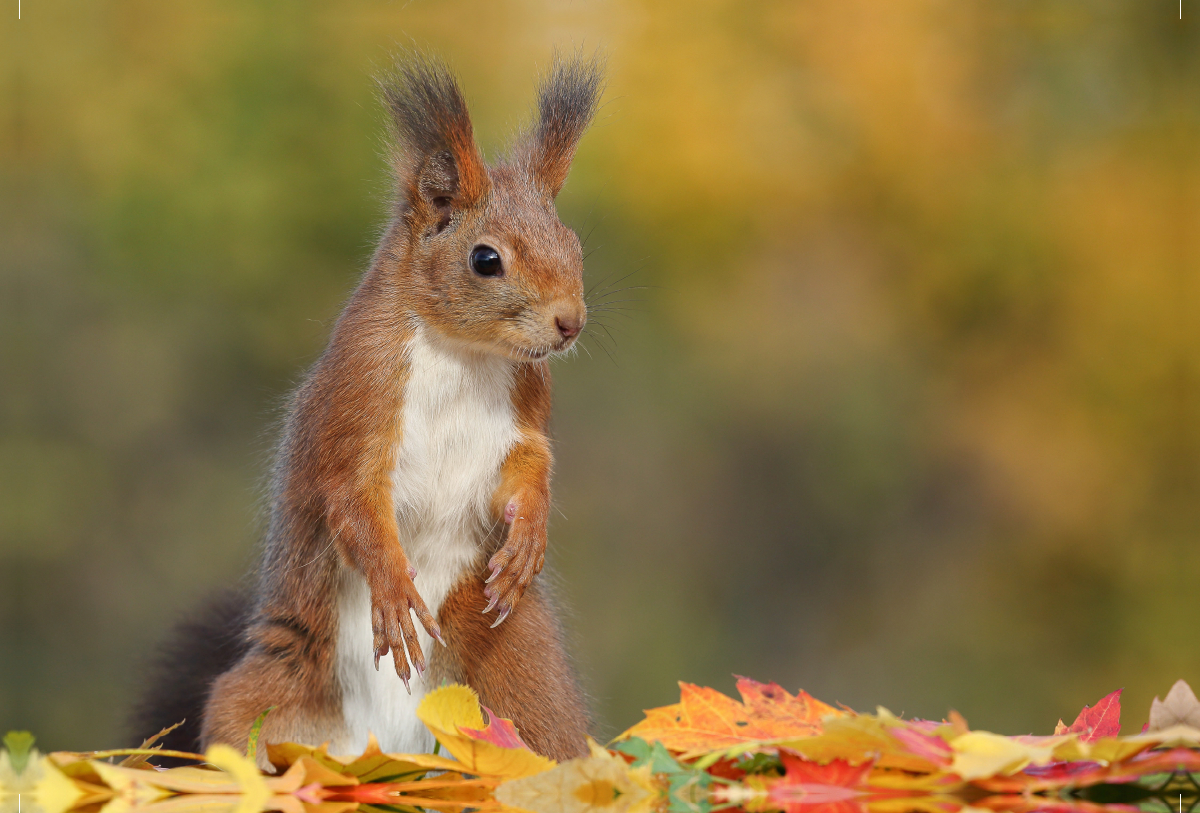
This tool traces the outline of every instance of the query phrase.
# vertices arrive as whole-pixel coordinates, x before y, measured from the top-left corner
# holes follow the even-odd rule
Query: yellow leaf
[[[1031,763],[1044,764],[1052,759],[1053,746],[1036,746],[1019,742],[1011,738],[977,730],[958,737],[950,744],[955,754],[951,770],[967,781],[988,777],[1012,774]]]
[[[1140,743],[1151,742],[1155,744],[1170,747],[1200,747],[1200,730],[1187,725],[1173,725],[1163,729],[1129,737],[1123,738],[1122,742],[1135,742]]]
[[[590,756],[568,761],[540,774],[504,782],[497,788],[495,796],[504,806],[534,813],[640,813],[649,809],[657,795],[647,766],[632,770],[625,761],[589,740]]]
[[[88,794],[86,790],[56,768],[48,758],[42,757],[37,763],[34,783],[31,790],[32,795],[37,799],[43,813],[61,813],[71,808],[84,799]]]
[[[226,794],[186,794],[173,796],[145,805],[131,806],[121,800],[117,800],[105,806],[100,813],[233,813],[236,806],[236,797]]]
[[[159,771],[151,771],[134,768],[127,768],[98,761],[91,761],[90,766],[108,786],[124,796],[136,795],[143,788],[154,788],[160,796],[165,792],[178,793],[233,794],[240,793],[242,788],[238,781],[227,772],[192,766],[187,766]]]
[[[241,800],[233,813],[258,813],[263,810],[266,802],[271,797],[271,793],[255,762],[226,745],[214,745],[205,753],[208,762],[231,775],[241,788]]]
[[[299,760],[307,758],[336,773],[353,778],[362,783],[370,783],[383,781],[404,782],[417,780],[431,770],[462,772],[464,766],[451,759],[431,754],[385,754],[379,748],[375,737],[371,734],[366,748],[360,756],[337,757],[329,755],[326,744],[316,748],[292,743],[268,744],[268,754],[272,765],[280,772],[286,772]]]
[[[525,748],[507,748],[462,734],[460,728],[483,729],[485,725],[477,694],[467,686],[449,685],[434,690],[423,699],[417,710],[417,715],[447,751],[461,763],[459,769],[468,774],[504,778],[517,778],[535,775],[553,768],[556,763]]]

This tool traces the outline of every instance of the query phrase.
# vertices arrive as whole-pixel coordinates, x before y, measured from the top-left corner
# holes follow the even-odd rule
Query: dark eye
[[[472,269],[476,274],[486,277],[498,277],[503,275],[504,271],[500,255],[494,248],[486,245],[478,245],[472,249],[469,262]]]

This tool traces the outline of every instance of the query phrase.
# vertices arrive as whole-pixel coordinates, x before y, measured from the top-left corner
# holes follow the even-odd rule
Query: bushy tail
[[[229,590],[211,599],[195,617],[178,624],[154,661],[147,682],[131,717],[131,744],[136,745],[170,725],[184,721],[181,725],[159,741],[164,749],[191,752],[200,751],[201,718],[213,681],[239,661],[247,649],[245,634],[252,609],[248,594]],[[163,758],[155,763],[168,764]]]

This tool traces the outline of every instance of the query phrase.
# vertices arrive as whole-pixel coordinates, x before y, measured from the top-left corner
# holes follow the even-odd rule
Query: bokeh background
[[[3,11],[0,33],[0,728],[31,728],[46,749],[112,747],[155,643],[215,587],[236,582],[254,564],[262,488],[281,401],[322,347],[332,319],[366,263],[386,208],[380,118],[370,79],[400,46],[440,52],[461,74],[484,149],[495,156],[527,117],[536,77],[556,47],[606,50],[611,74],[605,103],[558,204],[565,221],[587,236],[589,284],[614,285],[624,311],[598,314],[578,357],[555,364],[557,471],[551,560],[603,734],[636,722],[641,709],[674,701],[680,678],[733,691],[733,672],[804,688],[827,701],[938,718],[955,707],[976,727],[1043,734],[1107,692],[1125,686],[1126,732],[1139,729],[1151,699],[1180,677],[1200,682],[1200,161],[1200,4],[1120,0],[540,0],[280,1],[28,0]]]

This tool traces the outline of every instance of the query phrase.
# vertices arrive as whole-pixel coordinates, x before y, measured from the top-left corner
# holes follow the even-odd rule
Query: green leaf
[[[35,738],[30,731],[10,731],[2,738],[9,753],[10,762],[16,774],[22,774],[28,762]]]
[[[691,769],[683,765],[673,758],[668,750],[660,742],[649,743],[639,737],[635,736],[611,746],[613,750],[632,756],[635,760],[632,767],[640,767],[648,764],[653,773],[671,774],[678,773],[690,773]]]
[[[632,767],[649,766],[652,773],[665,776],[669,784],[669,813],[709,813],[711,806],[707,791],[714,778],[705,771],[678,762],[660,742],[648,743],[636,735],[611,746],[613,750],[635,757]]]
[[[249,735],[246,753],[247,758],[254,760],[256,759],[257,746],[261,731],[265,721],[270,712],[274,710],[277,706],[272,706],[261,713],[255,720],[253,724]]]

